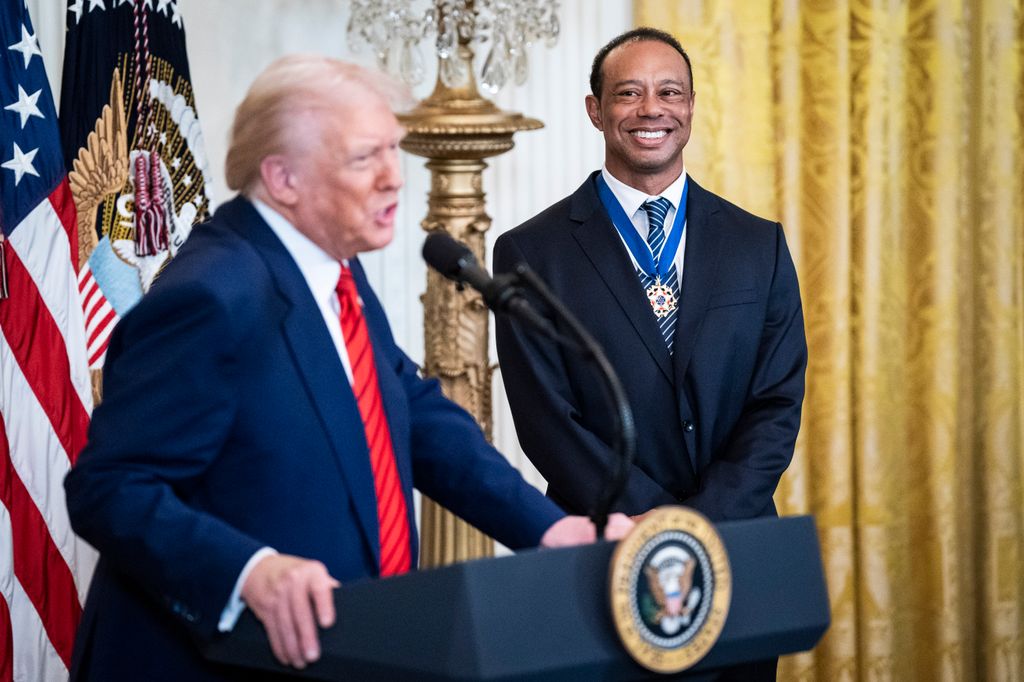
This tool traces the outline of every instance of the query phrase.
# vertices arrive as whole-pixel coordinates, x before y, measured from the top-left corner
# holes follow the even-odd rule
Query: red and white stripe
[[[85,328],[89,369],[102,369],[109,340],[114,327],[120,318],[110,304],[92,273],[87,261],[78,273],[78,292],[85,319]]]
[[[5,258],[11,298],[0,301],[0,596],[0,680],[58,680],[67,678],[75,630],[96,558],[94,551],[71,532],[62,482],[84,444],[92,403],[86,346],[86,325],[79,297],[75,209],[66,180],[16,227],[7,241]]]

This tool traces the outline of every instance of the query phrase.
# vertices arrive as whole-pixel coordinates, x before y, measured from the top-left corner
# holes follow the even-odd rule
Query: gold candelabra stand
[[[420,225],[428,232],[443,231],[468,245],[480,263],[485,263],[485,232],[492,226],[486,211],[482,180],[485,159],[512,150],[514,133],[543,127],[540,121],[502,110],[479,94],[472,72],[469,68],[466,84],[452,89],[438,78],[434,91],[412,111],[400,117],[408,132],[401,145],[405,151],[427,158],[426,167],[432,172],[427,215]],[[490,440],[491,436],[491,388],[492,370],[488,353],[488,312],[479,295],[471,290],[460,291],[432,269],[428,272],[426,292],[423,297],[425,337],[425,373],[438,378],[446,394],[472,414]],[[420,566],[431,567],[493,555],[493,541],[424,496],[422,505]],[[466,64],[472,64],[473,53],[467,44],[460,41],[458,48]]]

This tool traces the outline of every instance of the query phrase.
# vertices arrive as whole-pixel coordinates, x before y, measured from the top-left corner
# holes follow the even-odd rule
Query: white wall
[[[500,106],[544,121],[544,130],[517,134],[515,150],[492,160],[483,182],[493,223],[490,240],[574,190],[589,171],[599,166],[603,157],[601,139],[586,118],[583,102],[587,89],[590,61],[601,44],[632,25],[631,0],[562,0],[560,17],[562,32],[556,47],[549,49],[539,45],[532,48],[530,78],[523,88],[507,87],[495,99]],[[349,4],[339,0],[177,0],[185,25],[197,107],[215,177],[216,204],[230,198],[223,182],[223,162],[233,110],[256,74],[275,58],[288,52],[311,51],[371,64],[369,55],[352,55],[345,42]],[[406,184],[401,196],[396,239],[383,251],[361,257],[389,315],[397,340],[415,361],[423,361],[423,343],[421,295],[425,288],[425,268],[419,254],[424,235],[418,224],[425,214],[428,177],[421,158],[406,155],[403,162]],[[58,85],[62,60],[65,0],[27,0],[51,79]],[[494,435],[497,446],[540,488],[544,482],[520,453],[499,377],[496,373]],[[433,75],[416,92],[422,97],[430,92]]]

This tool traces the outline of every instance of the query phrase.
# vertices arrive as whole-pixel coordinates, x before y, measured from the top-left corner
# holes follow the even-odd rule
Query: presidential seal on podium
[[[697,664],[711,649],[720,635],[728,613],[732,590],[731,570],[723,541],[712,523],[704,515],[685,507],[666,506],[659,508],[645,517],[615,549],[610,566],[610,599],[614,624],[624,647],[637,663],[650,670],[661,673],[681,672]]]

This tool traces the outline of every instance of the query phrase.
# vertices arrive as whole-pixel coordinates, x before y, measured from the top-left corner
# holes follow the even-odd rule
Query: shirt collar
[[[341,272],[341,264],[333,258],[296,228],[282,215],[263,202],[254,198],[250,198],[251,203],[282,243],[296,263],[315,298],[318,302],[328,300],[335,291]]]
[[[611,190],[627,215],[633,217],[645,202],[658,196],[663,197],[669,201],[674,209],[678,211],[686,176],[685,166],[678,178],[671,183],[667,188],[658,195],[649,195],[624,183],[616,178],[608,171],[607,166],[603,166],[602,175]]]

